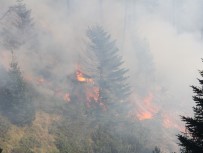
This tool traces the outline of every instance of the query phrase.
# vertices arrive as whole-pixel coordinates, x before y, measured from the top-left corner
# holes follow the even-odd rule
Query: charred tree
[[[180,141],[179,145],[181,148],[181,152],[184,153],[202,153],[203,151],[203,87],[203,79],[198,79],[200,84],[200,87],[195,86],[191,86],[195,95],[193,97],[194,102],[195,100],[196,106],[193,107],[194,116],[192,117],[181,116],[182,121],[185,122],[186,126],[185,124],[186,132],[181,134],[180,134],[177,136],[179,141]],[[200,71],[200,74],[202,78],[203,76],[203,71]]]

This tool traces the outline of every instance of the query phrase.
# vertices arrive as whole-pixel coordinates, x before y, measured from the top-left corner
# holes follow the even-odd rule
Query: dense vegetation
[[[138,122],[130,121],[127,116],[129,108],[127,101],[130,90],[127,80],[127,74],[128,70],[124,68],[122,58],[119,54],[118,49],[108,33],[104,31],[102,27],[97,26],[87,29],[87,36],[91,42],[87,46],[87,54],[89,57],[82,57],[81,63],[90,60],[80,68],[88,74],[82,74],[82,71],[76,70],[65,82],[73,82],[69,88],[71,88],[65,100],[59,98],[54,95],[45,96],[35,89],[40,87],[34,85],[25,79],[17,60],[17,50],[31,42],[25,39],[28,37],[33,37],[33,24],[31,16],[31,11],[26,9],[26,6],[20,2],[17,4],[9,8],[1,20],[5,23],[2,27],[1,33],[2,37],[3,47],[11,52],[11,58],[9,70],[2,69],[5,77],[4,83],[0,87],[0,111],[1,115],[0,122],[0,147],[3,148],[3,153],[35,153],[33,152],[66,153],[119,153],[149,152],[150,149],[145,147],[145,139],[141,140],[137,135],[138,130],[136,128],[141,125]],[[82,81],[78,80],[77,75],[85,75]],[[92,93],[89,97],[87,91]],[[83,80],[89,79],[88,82]],[[10,22],[12,20],[15,22]]]
[[[185,129],[186,129],[184,133],[178,135],[178,138],[180,142],[179,144],[181,147],[181,152],[184,153],[199,153],[203,152],[203,111],[203,81],[202,79],[198,79],[200,84],[200,87],[192,86],[193,91],[195,94],[193,97],[194,102],[195,100],[196,106],[193,107],[194,115],[193,117],[189,117],[183,116],[181,118],[184,123],[185,121]],[[203,77],[203,71],[200,71],[201,77]]]
[[[10,56],[8,67],[4,66],[0,66],[0,153],[105,153],[162,153],[161,149],[152,143],[156,137],[150,135],[148,128],[143,126],[142,122],[132,115],[132,105],[129,101],[129,97],[132,91],[128,78],[129,72],[117,46],[116,42],[108,32],[102,26],[90,26],[86,31],[86,48],[85,55],[79,55],[79,61],[74,61],[77,66],[71,73],[56,79],[49,70],[52,66],[42,67],[42,70],[36,70],[30,66],[31,76],[27,76],[21,67],[21,62],[18,58],[23,55],[18,51],[23,50],[23,54],[27,54],[34,58],[35,54],[40,54],[38,49],[41,42],[37,38],[39,33],[44,35],[37,30],[36,31],[31,12],[21,1],[17,1],[17,3],[9,8],[0,18],[0,49],[5,50]],[[202,87],[198,87],[192,86],[195,95],[193,99],[196,103],[194,109],[194,118],[182,116],[182,120],[186,123],[186,132],[178,135],[179,144],[183,153],[203,153],[203,137],[202,133],[203,127],[203,94]],[[143,97],[149,94],[148,82],[155,82],[154,79],[151,58],[147,51],[146,52],[136,51],[138,60],[137,63],[143,66],[135,71],[140,81],[135,92]],[[142,78],[147,72],[152,75],[151,78]],[[53,65],[57,63],[58,56],[54,54],[55,55],[50,61],[56,58]],[[155,129],[158,133],[162,125],[158,125]],[[40,60],[43,61],[45,55],[49,55],[43,53]],[[200,86],[203,86],[203,80],[199,79]],[[149,60],[151,64],[146,64],[144,60]],[[201,76],[203,77],[203,71],[200,71]],[[52,51],[53,47],[47,47]],[[154,125],[149,123],[148,121],[148,126]],[[149,103],[146,99],[145,104]],[[59,46],[56,51],[60,50]]]
[[[6,116],[11,122],[17,125],[29,124],[34,120],[35,116],[35,108],[32,101],[32,97],[30,92],[32,92],[31,88],[29,88],[28,84],[25,82],[23,78],[19,67],[17,62],[15,60],[13,56],[10,65],[10,69],[7,74],[7,78],[8,80],[5,84],[5,85],[1,87],[0,96],[1,101],[0,102],[2,115]]]

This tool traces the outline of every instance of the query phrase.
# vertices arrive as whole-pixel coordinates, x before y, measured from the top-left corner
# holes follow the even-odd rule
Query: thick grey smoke
[[[87,39],[86,36],[86,31],[89,26],[96,25],[100,25],[111,34],[112,38],[117,40],[117,45],[120,50],[120,54],[124,57],[125,62],[125,66],[129,68],[130,83],[133,90],[130,100],[135,104],[135,112],[141,110],[152,114],[153,117],[163,114],[174,114],[170,116],[177,122],[180,122],[178,115],[190,114],[193,103],[191,98],[192,92],[189,86],[196,83],[197,70],[201,68],[201,59],[203,47],[202,38],[203,21],[201,21],[202,15],[202,0],[182,0],[178,1],[174,0],[157,1],[149,0],[65,0],[58,1],[52,0],[43,0],[39,1],[29,0],[25,0],[24,2],[28,8],[32,10],[31,15],[33,17],[34,27],[33,31],[34,35],[33,39],[28,39],[22,47],[15,51],[16,56],[24,73],[27,77],[41,77],[53,82],[59,86],[63,86],[63,81],[67,75],[73,73],[80,60],[80,55],[85,55]],[[1,46],[0,55],[1,59],[0,64],[0,78],[4,77],[1,67],[7,69],[10,59],[10,52]],[[11,0],[0,0],[0,22],[3,22],[3,18],[8,7],[16,3]],[[164,145],[170,143],[172,147],[176,147],[174,140],[175,135],[169,135],[167,140],[172,139],[171,142],[165,142]],[[150,104],[146,106],[147,105],[143,102],[149,100]],[[169,150],[173,150],[167,146],[162,146]],[[34,46],[29,45],[30,40]]]

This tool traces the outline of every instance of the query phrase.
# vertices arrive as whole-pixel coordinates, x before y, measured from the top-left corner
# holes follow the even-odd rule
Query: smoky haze
[[[151,0],[65,0],[58,1],[52,0],[43,0],[39,1],[29,0],[23,0],[27,8],[31,10],[31,15],[34,25],[29,38],[25,37],[24,44],[13,51],[26,80],[32,81],[38,79],[38,83],[46,81],[45,89],[34,84],[34,89],[48,97],[52,93],[55,87],[62,89],[68,88],[64,83],[68,76],[74,73],[83,58],[86,57],[87,45],[89,41],[86,35],[87,28],[97,25],[101,26],[110,34],[112,39],[116,41],[116,45],[119,49],[119,53],[123,58],[125,67],[129,69],[129,83],[133,89],[129,99],[133,108],[130,112],[132,120],[140,120],[143,126],[148,126],[151,137],[155,137],[156,140],[150,140],[150,147],[158,145],[167,152],[178,151],[176,136],[177,132],[184,128],[178,116],[192,114],[192,91],[189,86],[197,84],[196,78],[199,77],[198,72],[202,65],[201,61],[203,48],[202,32],[203,28],[203,23],[201,20],[203,12],[202,9],[203,2],[200,0],[182,0],[178,1],[174,0],[155,1]],[[0,40],[1,44],[0,49],[0,79],[0,84],[3,84],[6,77],[5,71],[9,69],[9,64],[11,60],[11,53],[8,48],[2,45],[2,40]],[[0,0],[0,18],[1,28],[6,22],[4,16],[9,7],[17,2],[10,0]],[[162,128],[161,133],[159,128]]]

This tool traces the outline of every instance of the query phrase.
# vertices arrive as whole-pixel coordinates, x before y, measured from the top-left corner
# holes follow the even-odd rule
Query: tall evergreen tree
[[[130,88],[127,82],[128,77],[127,74],[128,70],[123,67],[123,63],[124,63],[121,56],[119,56],[119,51],[115,44],[115,41],[112,41],[110,35],[106,32],[104,31],[102,27],[96,26],[95,27],[89,28],[87,31],[87,35],[90,41],[89,47],[88,50],[88,54],[90,58],[91,65],[89,70],[91,74],[95,81],[95,83],[99,88],[99,97],[98,99],[99,103],[104,105],[107,110],[109,109],[113,110],[113,108],[118,108],[114,110],[118,113],[120,113],[121,109],[121,105],[127,100],[128,96],[130,93]]]
[[[3,16],[1,19],[1,29],[0,33],[2,37],[1,36],[2,42],[4,47],[10,50],[13,50],[18,48],[22,45],[27,41],[32,39],[34,35],[33,28],[33,21],[31,15],[31,10],[28,10],[25,5],[20,1],[18,1],[16,5],[11,6]]]
[[[16,60],[15,59],[14,55],[12,53],[12,60],[10,64],[10,69],[8,73],[7,83],[5,85],[0,91],[0,106],[2,114],[6,116],[13,123],[19,125],[27,124],[31,123],[35,116],[35,110],[33,106],[32,100],[32,96],[29,93],[29,89],[27,84],[24,80],[22,76],[21,71]]]
[[[178,136],[179,142],[180,140],[179,146],[181,146],[181,152],[184,153],[203,153],[203,87],[203,79],[198,79],[200,84],[200,87],[195,86],[191,86],[195,94],[193,97],[194,102],[195,100],[196,106],[193,107],[194,116],[192,117],[188,117],[182,116],[181,118],[183,122],[185,122],[186,133],[180,134]],[[200,74],[202,78],[203,76],[203,71],[200,71]]]

